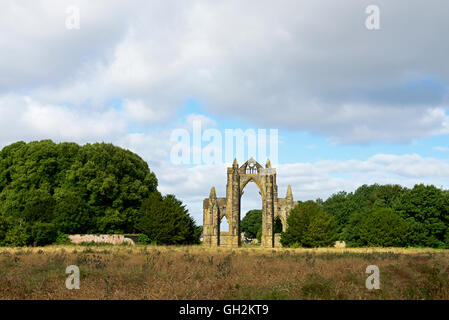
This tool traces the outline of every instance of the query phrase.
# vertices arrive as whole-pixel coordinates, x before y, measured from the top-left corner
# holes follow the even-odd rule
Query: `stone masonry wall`
[[[118,244],[127,243],[132,245],[136,245],[132,239],[128,238],[127,238],[123,235],[94,235],[88,234],[84,235],[76,234],[74,235],[69,235],[69,239],[72,243],[77,244],[93,242],[96,243],[103,243]]]

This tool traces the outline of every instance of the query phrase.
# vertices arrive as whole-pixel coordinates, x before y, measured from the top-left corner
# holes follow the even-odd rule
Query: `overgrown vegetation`
[[[5,147],[0,152],[0,245],[15,246],[33,245],[40,246],[62,241],[61,234],[136,233],[140,232],[147,235],[151,241],[166,243],[197,243],[199,236],[196,227],[181,202],[171,195],[165,196],[162,201],[157,188],[157,179],[144,160],[130,151],[105,143],[88,144],[81,146],[74,143],[64,143],[56,144],[49,140],[44,140],[39,142],[18,142]],[[157,206],[166,213],[169,219],[177,219],[177,222],[166,225],[165,221],[159,220],[160,226],[173,237],[173,241],[158,238],[154,231],[155,224],[150,228],[148,224],[140,225],[148,215],[150,206]]]

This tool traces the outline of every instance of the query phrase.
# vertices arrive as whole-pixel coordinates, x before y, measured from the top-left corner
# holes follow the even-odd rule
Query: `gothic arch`
[[[259,188],[262,199],[262,246],[267,247],[274,247],[279,241],[275,239],[274,228],[274,222],[277,217],[280,218],[284,229],[287,216],[294,204],[290,185],[288,188],[286,198],[278,198],[278,188],[276,182],[276,169],[272,168],[269,159],[264,168],[252,158],[239,167],[236,159],[231,167],[227,168],[227,178],[226,197],[222,198],[217,198],[214,187],[212,187],[209,198],[204,199],[203,204],[203,244],[210,246],[222,246],[237,247],[241,245],[240,226],[241,209],[240,205],[241,201],[241,197],[244,189],[249,182],[254,182]],[[220,223],[223,216],[226,216],[229,226],[229,232],[225,233],[220,233]]]
[[[254,177],[249,177],[247,178],[245,177],[240,181],[243,182],[243,183],[240,188],[240,197],[243,195],[245,187],[251,182],[254,182],[257,186],[259,190],[259,192],[262,198],[262,202],[264,198],[265,197],[261,182],[259,181]]]
[[[282,231],[286,231],[286,222],[283,216],[284,215],[278,214],[274,217],[274,223],[278,217],[282,225]]]

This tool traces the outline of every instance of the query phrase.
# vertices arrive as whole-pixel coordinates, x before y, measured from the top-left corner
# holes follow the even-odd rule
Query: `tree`
[[[199,243],[198,232],[193,220],[189,215],[182,202],[176,199],[173,195],[169,195],[162,197],[158,192],[154,192],[142,203],[141,214],[138,224],[138,228],[140,232],[148,236],[151,242],[155,242],[159,244],[188,244]]]
[[[284,246],[290,246],[296,244],[305,247],[312,247],[329,246],[335,241],[336,235],[336,225],[334,219],[325,212],[323,208],[313,201],[306,201],[295,206],[290,213],[287,219],[287,231],[281,234],[281,244]]]
[[[414,185],[414,188],[403,194],[394,205],[394,209],[406,220],[408,221],[411,226],[412,231],[410,240],[410,244],[414,246],[437,247],[443,248],[449,246],[449,199],[448,194],[432,185],[427,186],[423,184]]]
[[[148,164],[137,155],[127,150],[105,143],[88,144],[81,146],[74,143],[64,143],[56,144],[50,140],[29,143],[17,142],[5,147],[0,152],[0,244],[9,245],[45,245],[56,240],[57,232],[68,233],[133,233],[137,231],[136,225],[139,218],[142,201],[157,190],[157,178],[148,168]]]
[[[199,243],[200,241],[201,236],[202,238],[203,232],[203,226],[196,226],[195,228],[194,235],[194,239],[195,243]]]
[[[260,210],[255,209],[247,212],[244,218],[241,220],[240,225],[240,231],[245,233],[245,237],[252,238],[256,238],[259,231],[260,230],[261,232],[262,226],[262,210]]]
[[[327,213],[331,214],[336,220],[338,232],[342,233],[344,227],[349,221],[353,214],[364,213],[368,212],[376,207],[391,207],[399,197],[408,190],[398,185],[382,185],[374,184],[372,185],[363,185],[357,189],[354,193],[347,193],[343,191],[334,194],[323,203],[323,207]]]
[[[336,224],[336,229],[337,233],[341,233],[343,230],[343,228],[347,223],[351,215],[355,210],[357,208],[355,202],[350,198],[352,197],[343,191],[334,194],[326,200],[323,204],[323,208],[326,212],[334,217]]]
[[[410,225],[400,216],[388,208],[379,208],[373,209],[370,213],[363,215],[355,215],[346,231],[347,237],[345,239],[350,246],[366,246],[389,247],[397,247],[406,246],[408,242],[408,238],[410,234]]]

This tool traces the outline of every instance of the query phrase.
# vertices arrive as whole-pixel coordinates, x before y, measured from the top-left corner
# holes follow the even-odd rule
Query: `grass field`
[[[0,248],[0,299],[449,299],[449,251],[425,249],[276,249],[250,248],[228,249],[220,248],[212,249],[199,246],[181,247],[137,246],[52,246],[40,248]],[[365,272],[367,265],[378,265],[380,272],[380,290],[366,290],[365,281],[368,276]],[[79,290],[68,290],[64,284],[68,276],[65,272],[67,265],[77,265],[81,273]]]

